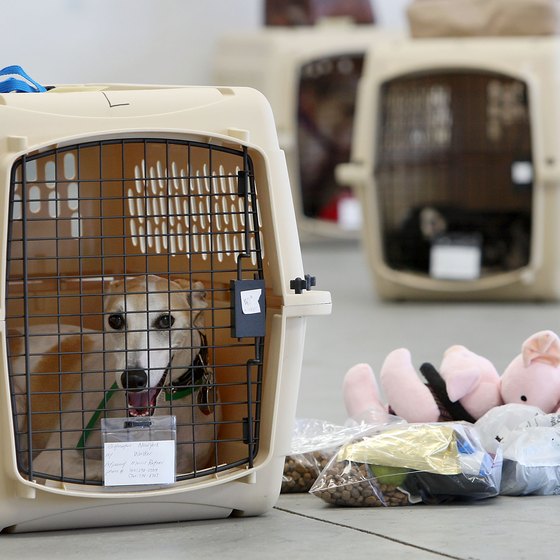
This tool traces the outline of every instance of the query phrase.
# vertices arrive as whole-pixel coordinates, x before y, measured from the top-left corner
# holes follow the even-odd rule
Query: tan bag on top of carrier
[[[517,36],[558,34],[560,30],[560,0],[413,0],[407,9],[407,16],[411,35],[416,38],[461,36]]]

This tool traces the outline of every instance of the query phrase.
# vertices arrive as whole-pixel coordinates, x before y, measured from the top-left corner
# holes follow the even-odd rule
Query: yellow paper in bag
[[[445,475],[456,475],[462,472],[459,463],[459,455],[454,428],[447,424],[411,424],[403,427],[396,427],[365,438],[361,441],[344,446],[339,452],[337,457],[339,461],[348,461],[394,467],[399,467]]]

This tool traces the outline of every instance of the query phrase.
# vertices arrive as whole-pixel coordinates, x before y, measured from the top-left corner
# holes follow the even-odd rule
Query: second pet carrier
[[[270,101],[275,117],[280,144],[286,153],[298,225],[302,239],[319,236],[342,238],[358,238],[361,224],[361,213],[358,202],[348,185],[338,184],[333,173],[337,164],[349,161],[357,85],[364,65],[365,54],[370,46],[392,34],[372,26],[356,25],[328,20],[314,27],[292,28],[267,28],[249,33],[227,35],[219,43],[215,57],[215,80],[218,85],[224,83],[253,87],[262,92]]]
[[[378,293],[384,298],[453,299],[557,299],[560,295],[559,220],[560,157],[558,95],[560,41],[550,38],[486,38],[402,40],[372,50],[360,85],[351,164],[338,167],[338,178],[345,184],[352,182],[362,201],[364,214],[364,240]]]
[[[55,87],[42,94],[1,94],[0,220],[2,224],[0,376],[2,462],[0,466],[0,527],[16,531],[252,515],[267,511],[278,497],[296,403],[306,316],[330,312],[330,294],[311,290],[314,281],[303,270],[285,161],[278,144],[272,114],[264,97],[250,89],[101,85]]]

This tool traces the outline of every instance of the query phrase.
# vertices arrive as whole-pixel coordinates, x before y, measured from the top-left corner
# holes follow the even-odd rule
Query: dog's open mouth
[[[128,417],[150,416],[154,414],[157,399],[163,387],[167,373],[167,371],[162,377],[160,381],[156,387],[140,391],[126,391],[128,408]]]

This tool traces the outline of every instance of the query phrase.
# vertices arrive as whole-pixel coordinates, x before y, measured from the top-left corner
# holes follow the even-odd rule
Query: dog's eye
[[[121,314],[114,314],[109,316],[108,321],[109,326],[113,329],[117,330],[121,330],[124,328],[125,324],[125,319],[123,315]]]
[[[168,329],[172,327],[175,321],[174,317],[172,315],[167,314],[163,315],[162,315],[156,319],[155,324],[156,328],[163,329]]]

